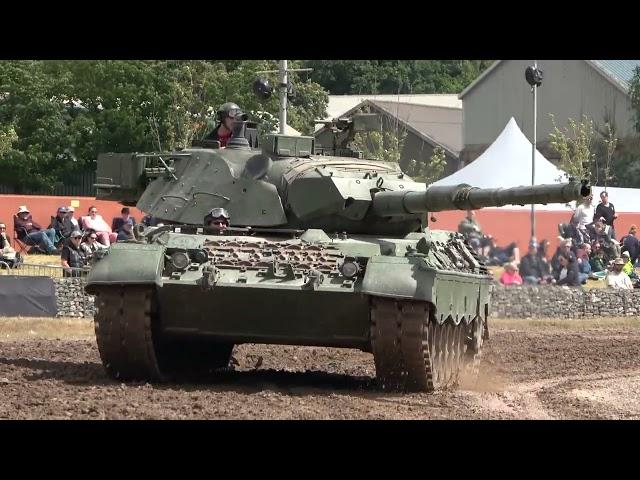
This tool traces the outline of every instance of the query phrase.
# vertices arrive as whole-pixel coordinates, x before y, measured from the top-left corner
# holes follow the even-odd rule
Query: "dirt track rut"
[[[480,382],[475,386],[462,385],[460,389],[429,394],[394,394],[380,391],[373,380],[375,370],[372,355],[352,350],[254,345],[240,345],[234,350],[235,370],[218,374],[216,382],[205,385],[187,384],[152,385],[142,383],[123,384],[110,380],[102,369],[94,339],[90,338],[42,339],[0,339],[0,418],[23,419],[271,419],[450,419],[525,418],[548,419],[581,418],[640,418],[640,328],[632,325],[608,326],[576,330],[541,326],[533,328],[494,327],[485,351]]]

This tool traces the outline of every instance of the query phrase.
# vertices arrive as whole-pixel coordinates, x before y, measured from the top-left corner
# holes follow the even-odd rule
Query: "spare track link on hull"
[[[408,301],[373,297],[371,307],[371,339],[377,377],[383,389],[406,391],[430,391],[456,385],[462,374],[476,376],[481,348],[475,348],[473,340],[476,325],[483,325],[476,319],[470,326],[463,322],[456,326],[450,319],[439,325],[432,314],[433,306],[426,302]]]
[[[122,380],[165,380],[160,370],[152,336],[152,317],[151,313],[153,289],[150,287],[128,286],[126,287],[111,287],[100,289],[97,296],[98,310],[95,319],[95,330],[98,347],[101,359],[108,373],[114,378]]]
[[[189,379],[203,379],[218,369],[227,367],[232,354],[233,343],[216,343],[192,340],[160,338],[159,332],[154,331],[154,287],[127,286],[102,288],[98,293],[98,310],[95,323],[96,337],[101,359],[108,373],[114,378],[120,380],[135,380],[158,381]]]

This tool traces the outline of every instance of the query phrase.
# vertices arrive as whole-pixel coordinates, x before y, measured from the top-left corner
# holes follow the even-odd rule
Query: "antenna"
[[[268,73],[279,73],[279,82],[278,86],[280,103],[279,112],[279,134],[285,134],[285,131],[287,123],[287,96],[289,84],[288,75],[291,72],[309,72],[314,70],[310,68],[296,69],[288,69],[288,60],[279,60],[279,70],[260,71],[255,73],[261,74]]]

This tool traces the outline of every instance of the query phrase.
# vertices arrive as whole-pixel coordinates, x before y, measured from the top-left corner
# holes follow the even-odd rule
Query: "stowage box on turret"
[[[585,182],[502,189],[478,189],[467,185],[432,187],[413,181],[394,164],[349,157],[314,155],[314,138],[273,135],[261,149],[253,149],[240,135],[221,150],[216,143],[163,154],[103,154],[98,159],[98,197],[137,206],[163,226],[136,228],[136,240],[112,245],[105,256],[95,263],[88,278],[87,291],[97,296],[96,335],[102,362],[111,376],[124,380],[166,380],[198,374],[206,375],[228,365],[234,345],[246,342],[355,348],[372,353],[381,387],[424,392],[456,383],[465,371],[473,375],[487,333],[492,277],[459,233],[429,229],[427,225],[427,212],[473,209],[496,205],[567,202],[587,196],[590,189]],[[230,228],[212,231],[202,226],[206,214],[218,206],[229,212]]]

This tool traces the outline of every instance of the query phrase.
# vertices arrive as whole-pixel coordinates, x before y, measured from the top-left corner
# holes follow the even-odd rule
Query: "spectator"
[[[637,229],[636,225],[631,225],[630,229],[628,234],[623,237],[620,242],[622,245],[621,252],[628,251],[633,264],[635,265],[638,261],[640,256],[640,241],[636,237]]]
[[[127,207],[123,207],[121,210],[121,217],[114,217],[112,221],[112,231],[119,234],[124,224],[128,223],[133,227],[136,223],[135,218],[130,215],[130,209]]]
[[[605,225],[610,226],[611,234],[611,238],[616,238],[614,226],[614,221],[617,217],[614,205],[608,201],[608,194],[605,190],[600,193],[601,204],[600,202],[596,208],[593,219],[594,222],[599,221],[603,222]]]
[[[74,216],[75,209],[73,206],[69,206],[68,208],[67,206],[68,214],[68,218],[72,225],[74,230],[81,230],[81,226],[80,226],[78,221]]]
[[[556,281],[560,278],[559,276],[562,269],[563,268],[560,262],[559,258],[563,255],[568,256],[574,260],[575,260],[575,256],[571,250],[572,246],[572,239],[562,239],[558,247],[551,260],[552,275]]]
[[[534,284],[545,283],[551,280],[548,269],[548,264],[542,256],[538,255],[538,246],[535,240],[532,240],[529,244],[528,253],[522,258],[519,269],[525,283],[530,284]]]
[[[135,239],[135,237],[132,230],[133,228],[132,223],[128,222],[127,222],[122,225],[122,227],[118,233],[117,238],[118,242],[122,241],[133,240]]]
[[[40,249],[48,254],[58,254],[61,252],[55,248],[56,233],[54,229],[44,229],[37,223],[33,221],[32,216],[26,206],[20,206],[18,211],[14,218],[14,229],[19,240],[28,245],[38,246]]]
[[[624,273],[623,269],[625,262],[622,258],[618,258],[614,260],[611,271],[609,271],[606,277],[607,285],[612,288],[617,289],[633,290],[633,285],[629,276]]]
[[[563,285],[579,287],[582,284],[579,272],[577,262],[573,254],[564,252],[559,255],[558,260],[561,267],[556,285]]]
[[[587,280],[592,274],[592,270],[590,262],[591,247],[588,243],[584,243],[580,245],[576,252],[576,259],[578,263],[578,267],[582,285],[585,284]]]
[[[81,246],[87,258],[91,258],[97,251],[102,250],[107,248],[101,244],[97,240],[97,236],[95,232],[90,232],[86,237],[85,242],[82,243]]]
[[[21,256],[15,250],[11,245],[9,239],[6,234],[6,225],[2,222],[0,222],[0,261],[5,263],[11,268],[15,268],[22,260]]]
[[[598,221],[593,224],[593,232],[591,236],[592,241],[597,241],[601,246],[607,260],[607,262],[619,257],[620,249],[618,242],[614,240],[611,234],[611,227],[605,225],[604,223]]]
[[[507,247],[503,248],[497,246],[497,239],[489,237],[490,245],[489,243],[488,259],[488,265],[502,265],[508,262],[514,262],[519,263],[520,257],[519,250],[515,242],[510,243]]]
[[[604,253],[599,242],[595,242],[593,245],[592,253],[590,254],[590,258],[589,262],[593,273],[605,272],[606,259],[604,257]]]
[[[578,205],[574,212],[573,218],[575,218],[577,223],[577,227],[582,231],[586,230],[587,225],[593,222],[593,218],[595,213],[595,210],[593,206],[593,195],[591,194],[585,198],[582,204]]]
[[[85,266],[86,262],[86,256],[83,249],[80,248],[82,237],[82,232],[78,231],[73,231],[62,250],[61,257],[61,264],[64,269],[63,274],[66,277],[79,277],[81,274],[81,268]]]
[[[89,209],[89,215],[82,217],[83,230],[92,230],[96,232],[98,240],[105,246],[109,246],[117,240],[117,234],[112,232],[111,228],[109,226],[104,220],[102,216],[98,214],[98,208],[92,205]]]
[[[460,223],[458,227],[458,232],[462,234],[471,246],[480,256],[483,245],[483,234],[480,226],[475,217],[475,212],[472,210],[467,210],[466,216]]]
[[[67,215],[68,211],[67,207],[62,206],[58,208],[56,216],[53,218],[49,228],[53,228],[56,232],[56,243],[57,243],[68,238],[72,231],[74,230],[73,225]]]
[[[504,267],[505,269],[500,278],[500,283],[504,285],[522,285],[523,281],[514,264],[510,262],[506,263]]]
[[[627,275],[633,280],[636,280],[638,277],[634,270],[634,267],[632,262],[630,256],[629,252],[623,252],[621,256],[621,257],[625,263],[623,267],[623,272]]]

